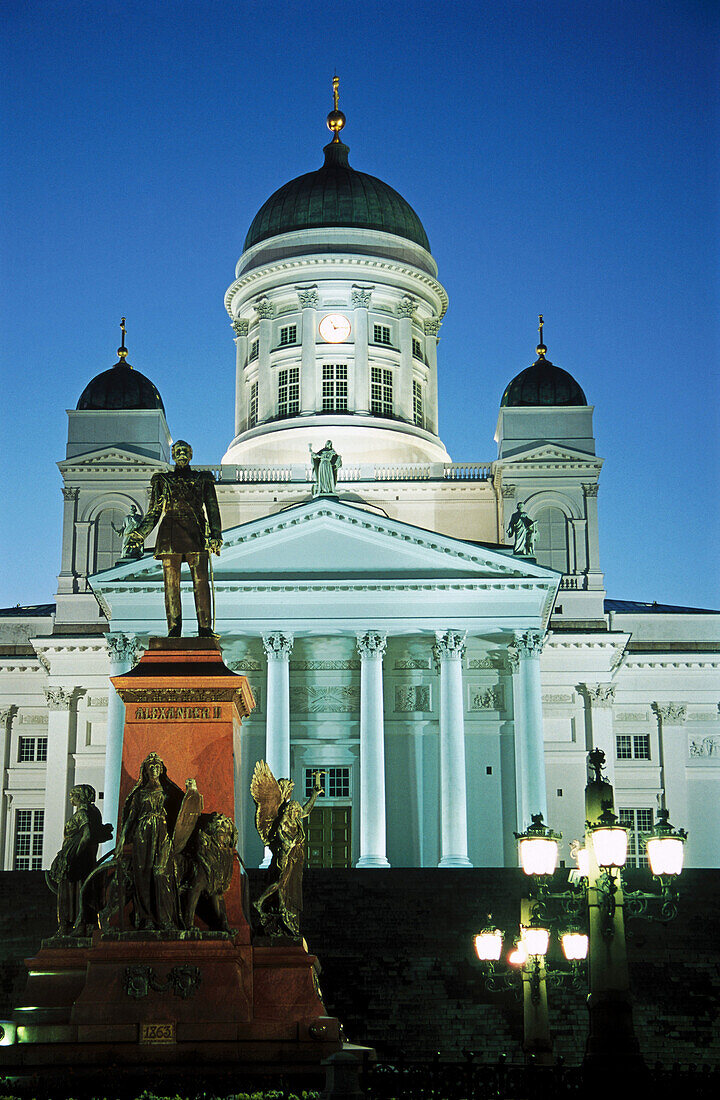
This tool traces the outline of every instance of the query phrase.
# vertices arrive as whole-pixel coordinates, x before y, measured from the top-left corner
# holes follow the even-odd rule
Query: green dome
[[[244,251],[263,240],[295,230],[341,227],[369,229],[397,235],[430,250],[428,238],[418,216],[406,201],[391,187],[379,179],[351,168],[348,163],[349,148],[341,142],[332,142],[325,147],[325,162],[322,167],[288,182],[273,194],[260,209],[253,220],[244,243]]]
[[[77,410],[103,410],[114,411],[143,409],[144,410],[160,409],[164,412],[162,398],[153,383],[140,372],[134,369],[122,357],[116,365],[93,378],[83,391],[77,404]]]
[[[508,385],[501,399],[501,407],[556,406],[572,406],[587,405],[585,394],[579,385],[571,375],[545,358],[544,347],[538,347],[539,357],[532,365],[521,372]]]

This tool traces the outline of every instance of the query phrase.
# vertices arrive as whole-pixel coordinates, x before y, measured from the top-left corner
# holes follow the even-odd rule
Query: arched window
[[[568,569],[568,553],[567,522],[565,514],[558,507],[548,507],[539,512],[534,518],[536,525],[535,556],[539,564],[547,566],[555,570],[565,573]]]
[[[94,524],[95,531],[93,572],[98,572],[113,567],[122,554],[122,537],[113,529],[113,525],[121,531],[127,512],[117,507],[111,507],[103,510],[97,517]]]

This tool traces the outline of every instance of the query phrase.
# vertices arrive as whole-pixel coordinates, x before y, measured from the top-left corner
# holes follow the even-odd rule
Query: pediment
[[[59,469],[64,472],[71,470],[81,470],[121,466],[125,468],[134,468],[146,470],[163,470],[169,468],[167,463],[147,456],[132,450],[115,446],[109,446],[96,449],[77,456],[65,459],[57,464]]]
[[[603,460],[584,451],[554,443],[538,442],[499,461],[495,464],[506,470],[510,468],[529,466],[558,466],[600,470],[603,464]]]
[[[212,558],[216,583],[237,581],[278,582],[320,581],[381,582],[478,581],[537,582],[542,588],[557,582],[558,574],[506,552],[458,540],[383,517],[333,499],[323,498],[226,530],[221,556]],[[104,572],[102,585],[131,580],[152,581],[161,577],[160,563],[146,557],[139,563],[129,563]]]

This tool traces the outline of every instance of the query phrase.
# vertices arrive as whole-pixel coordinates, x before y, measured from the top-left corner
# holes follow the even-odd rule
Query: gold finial
[[[345,125],[346,119],[344,114],[339,109],[339,78],[336,73],[333,78],[333,88],[334,110],[327,115],[327,124],[328,128],[333,134],[333,143],[340,143],[339,133]]]
[[[539,343],[535,350],[539,359],[544,359],[547,348],[544,344],[543,339],[543,327],[544,325],[543,314],[538,315],[538,321]]]
[[[125,325],[126,318],[122,316],[120,325],[122,336],[122,341],[121,345],[118,349],[119,362],[125,362],[128,367],[132,366],[126,362],[128,353],[125,343],[126,328]]]

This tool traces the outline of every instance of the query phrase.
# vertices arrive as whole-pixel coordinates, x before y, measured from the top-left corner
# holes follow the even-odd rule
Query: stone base
[[[326,1016],[317,979],[319,964],[303,942],[271,946],[250,946],[239,937],[217,933],[206,935],[116,933],[105,936],[95,935],[90,946],[65,947],[47,940],[36,957],[28,961],[29,976],[22,1004],[15,1010],[15,1043],[0,1048],[0,1069],[107,1065],[117,1061],[129,1066],[178,1063],[205,1065],[262,1063],[277,1068],[319,1067],[321,1061],[342,1048],[339,1020]]]

